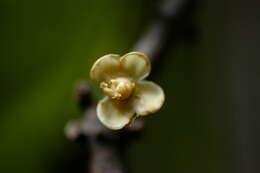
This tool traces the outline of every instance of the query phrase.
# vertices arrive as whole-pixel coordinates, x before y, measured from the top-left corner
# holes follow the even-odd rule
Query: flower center
[[[121,101],[128,99],[133,93],[135,87],[135,83],[130,80],[131,79],[121,77],[119,78],[112,79],[107,82],[101,82],[100,84],[100,88],[102,88],[106,95],[107,95],[111,98],[116,100]]]

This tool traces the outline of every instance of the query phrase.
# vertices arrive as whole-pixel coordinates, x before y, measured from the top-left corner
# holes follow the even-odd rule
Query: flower
[[[103,56],[96,61],[92,67],[90,73],[90,77],[95,80],[99,83],[100,87],[106,95],[102,100],[100,100],[97,106],[97,115],[100,121],[107,127],[114,130],[118,130],[131,123],[133,119],[140,116],[144,116],[155,112],[159,110],[163,105],[165,96],[163,91],[161,87],[154,83],[150,81],[142,80],[148,76],[151,70],[151,65],[150,61],[143,53],[137,52],[131,52],[121,56],[114,54],[110,54]]]

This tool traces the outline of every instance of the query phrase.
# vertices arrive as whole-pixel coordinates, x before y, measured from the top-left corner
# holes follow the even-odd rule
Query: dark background
[[[157,5],[157,1],[147,0],[31,0],[0,0],[0,56],[1,60],[0,67],[0,99],[0,172],[40,173],[75,172],[83,172],[86,163],[83,159],[84,153],[80,149],[80,145],[73,143],[66,139],[63,128],[68,120],[79,118],[80,114],[73,96],[73,89],[78,80],[84,79],[89,80],[89,70],[94,61],[100,56],[110,53],[124,54],[128,52],[145,28]],[[144,136],[133,144],[129,151],[129,166],[134,173],[153,172],[170,173],[174,172],[183,173],[193,172],[204,173],[232,172],[237,173],[256,173],[260,171],[259,143],[259,94],[260,84],[259,80],[260,70],[259,50],[260,40],[260,1],[225,0],[211,1],[199,0],[194,15],[194,20],[197,30],[197,38],[191,42],[182,41],[168,53],[166,62],[161,70],[157,72],[155,80],[164,88],[166,95],[166,102],[162,110],[154,116],[149,116],[145,119],[146,127]],[[96,83],[90,82],[97,98],[101,98],[101,93]]]

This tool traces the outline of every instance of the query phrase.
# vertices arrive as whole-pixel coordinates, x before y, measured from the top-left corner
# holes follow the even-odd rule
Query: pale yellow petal
[[[103,56],[96,61],[92,67],[90,71],[90,77],[95,80],[99,82],[103,81],[108,80],[111,78],[115,77],[119,72],[120,68],[120,64],[119,59],[120,56],[115,54],[110,54]]]
[[[141,81],[136,84],[136,92],[134,96],[134,105],[137,116],[144,116],[155,112],[159,110],[162,106],[164,102],[165,98],[164,92],[163,91],[161,87],[154,83],[149,81]]]
[[[131,77],[136,80],[140,80],[148,76],[151,70],[151,66],[150,61],[143,53],[137,52],[131,52],[121,57],[120,59],[122,70]]]
[[[132,118],[135,113],[133,107],[131,106],[133,105],[126,102],[116,102],[112,100],[107,97],[106,97],[98,103],[97,108],[97,114],[99,119],[106,127],[111,129],[116,130],[123,128],[125,126],[130,123]]]

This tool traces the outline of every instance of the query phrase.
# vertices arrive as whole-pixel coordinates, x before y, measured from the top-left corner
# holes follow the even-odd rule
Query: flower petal
[[[107,80],[113,77],[119,72],[120,66],[119,57],[121,56],[114,54],[110,54],[103,56],[96,61],[92,67],[90,71],[90,77],[95,80],[99,82],[106,80]]]
[[[134,103],[135,110],[138,116],[144,116],[155,112],[159,110],[162,106],[164,102],[165,98],[164,93],[161,87],[154,83],[149,81],[139,81],[137,84]]]
[[[107,127],[114,130],[117,130],[122,128],[131,122],[133,116],[135,113],[131,103],[123,102],[116,102],[112,100],[107,97],[106,97],[100,101],[97,106],[97,114],[100,121]]]
[[[121,57],[120,60],[122,69],[131,77],[134,79],[139,80],[143,79],[148,76],[151,70],[151,66],[150,61],[145,55],[139,52],[131,52]]]

